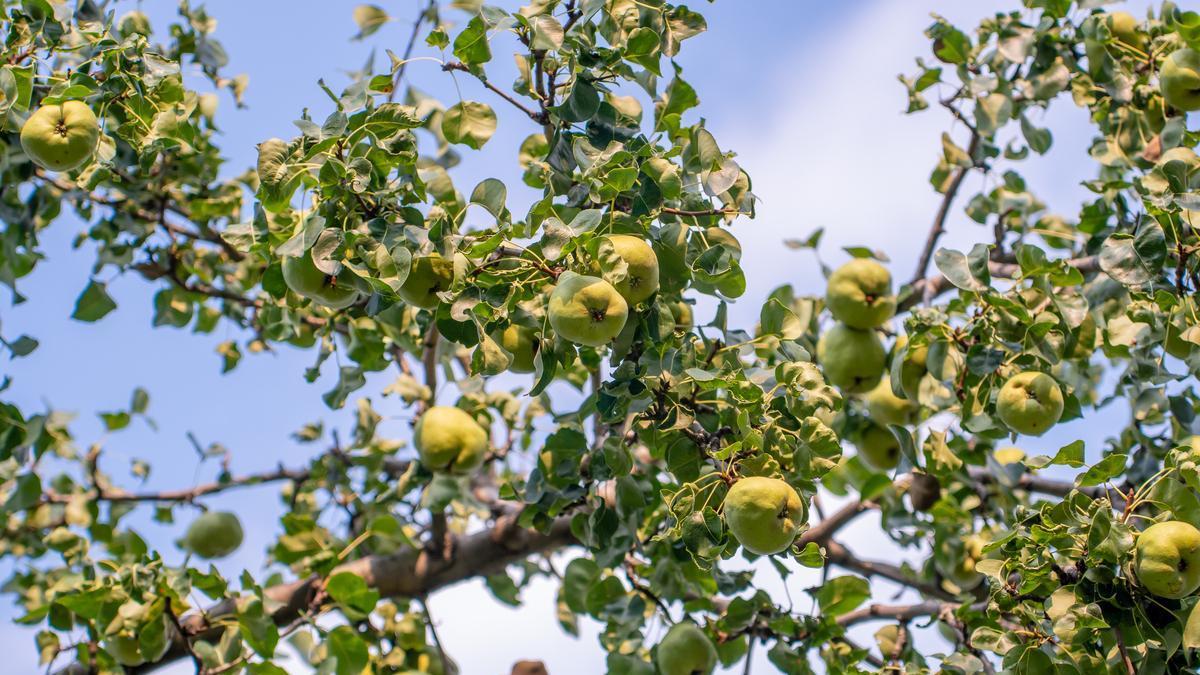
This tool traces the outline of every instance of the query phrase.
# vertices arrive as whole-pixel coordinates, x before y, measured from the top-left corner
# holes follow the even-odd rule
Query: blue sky
[[[791,282],[802,293],[818,293],[824,284],[812,253],[786,250],[779,242],[826,227],[823,258],[833,265],[845,259],[841,246],[866,245],[888,251],[896,278],[908,278],[938,201],[926,179],[940,152],[939,133],[953,126],[941,110],[905,117],[905,96],[895,74],[913,70],[913,58],[929,54],[923,31],[933,10],[969,28],[987,12],[1016,7],[1019,1],[869,0],[837,3],[727,0],[693,7],[708,17],[709,32],[686,42],[679,63],[702,99],[701,112],[722,148],[735,149],[762,200],[756,221],[741,220],[733,230],[744,245],[749,291],[731,312],[737,324],[750,328],[758,317],[758,301],[777,285]],[[186,434],[192,431],[203,445],[217,441],[230,450],[235,474],[301,463],[320,447],[297,445],[288,435],[310,420],[346,426],[352,413],[326,409],[319,396],[332,385],[328,375],[310,386],[301,377],[315,356],[283,346],[272,355],[247,355],[235,371],[222,377],[214,346],[236,334],[197,335],[169,328],[151,329],[153,287],[138,277],[101,273],[120,308],[95,325],[69,320],[75,298],[87,283],[94,254],[88,246],[71,249],[82,224],[66,216],[42,234],[47,259],[20,285],[29,302],[13,307],[6,292],[0,292],[0,329],[8,339],[26,332],[42,342],[32,356],[0,365],[15,382],[6,395],[28,412],[48,406],[81,413],[73,428],[81,448],[103,440],[103,468],[122,481],[133,458],[146,459],[155,467],[147,488],[183,487],[215,476],[216,462],[199,466]],[[331,106],[315,83],[322,77],[336,89],[376,51],[376,63],[386,67],[385,47],[401,52],[421,1],[389,2],[386,8],[397,18],[365,42],[352,42],[354,1],[213,0],[206,3],[232,61],[226,74],[248,73],[247,109],[239,110],[223,95],[218,120],[230,176],[254,164],[256,142],[298,133],[291,123],[307,105],[320,120]],[[590,622],[579,640],[562,634],[554,620],[553,584],[539,583],[527,591],[522,609],[502,608],[475,582],[439,594],[430,601],[442,638],[465,674],[505,672],[516,658],[544,658],[551,673],[603,673],[602,657]],[[461,96],[491,103],[501,118],[498,132],[482,153],[467,152],[453,175],[463,192],[487,176],[508,181],[512,212],[523,213],[532,193],[517,189],[516,147],[533,126],[465,75],[455,81],[432,62],[409,65],[407,81],[451,104]],[[1048,156],[1025,162],[1022,169],[1034,190],[1055,210],[1072,215],[1086,194],[1077,182],[1093,174],[1085,150],[1093,134],[1084,114],[1062,98],[1039,124],[1053,129],[1055,146]],[[277,530],[278,485],[221,495],[217,506],[242,513],[248,542],[220,567],[229,574],[262,568],[264,546]],[[126,431],[105,439],[93,412],[125,407],[135,386],[148,389],[157,432],[138,420]],[[36,667],[33,632],[8,626],[14,609],[0,604],[0,640],[16,673]],[[1092,420],[1064,425],[1029,450],[1050,453],[1066,442],[1083,436],[1090,459],[1098,456],[1107,427]],[[989,234],[956,211],[944,245],[962,248]],[[395,376],[389,372],[374,376],[364,391],[384,414],[400,417],[404,410],[376,393]],[[171,542],[179,533],[140,519],[138,531],[177,561]],[[494,46],[497,84],[512,81],[511,46],[501,41]],[[870,532],[879,520],[869,515],[845,539],[885,549]],[[165,25],[175,3],[145,3],[156,28]],[[794,598],[819,578],[799,573],[787,581]],[[782,590],[775,574],[765,565],[757,572],[766,588]],[[395,419],[384,429],[402,437],[408,426]],[[968,197],[984,180],[974,175],[963,188]],[[463,13],[445,9],[445,16],[464,24]],[[772,671],[760,651],[758,672]],[[185,663],[168,672],[191,672]]]

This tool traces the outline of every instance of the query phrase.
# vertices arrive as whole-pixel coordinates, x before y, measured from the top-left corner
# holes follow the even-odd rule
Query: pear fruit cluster
[[[67,171],[80,167],[92,158],[98,146],[100,135],[99,122],[92,110],[84,102],[71,100],[58,104],[46,104],[37,109],[22,126],[20,133],[21,146],[30,159],[43,168],[54,171]]]
[[[998,415],[1005,424],[1014,431],[1024,435],[1039,436],[1043,434],[1060,420],[1064,409],[1064,400],[1061,389],[1053,377],[1044,373],[1028,371],[1016,375],[1007,380],[999,392],[996,406]]]
[[[774,478],[755,476],[740,479],[731,487],[725,499],[723,508],[726,523],[734,537],[747,550],[760,555],[769,555],[782,552],[790,548],[806,518],[806,507],[796,490],[783,480]]]
[[[242,543],[245,534],[238,518],[234,513],[219,511],[208,511],[192,522],[187,530],[182,543],[185,548],[201,558],[216,559],[225,557],[236,551]]]
[[[465,474],[481,465],[488,449],[489,440],[487,431],[467,412],[455,406],[432,406],[421,415],[414,430],[414,443],[422,464],[433,470],[454,474]]]
[[[896,299],[892,293],[890,273],[881,265],[873,260],[857,258],[847,263],[833,272],[828,279],[826,304],[837,323],[822,334],[817,346],[817,355],[829,382],[848,393],[864,393],[872,390],[879,383],[886,364],[886,352],[875,329],[889,320],[896,312]]]
[[[702,629],[689,621],[673,625],[656,648],[656,662],[661,675],[710,675],[716,668],[718,657],[717,649]]]

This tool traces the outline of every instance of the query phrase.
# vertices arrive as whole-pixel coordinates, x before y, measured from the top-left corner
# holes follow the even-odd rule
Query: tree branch
[[[488,89],[492,91],[527,115],[530,119],[539,124],[546,125],[549,121],[548,115],[544,112],[537,112],[527,107],[512,95],[490,83],[487,79],[471,71],[469,67],[460,62],[449,62],[442,66],[443,71],[461,71],[472,75]]]
[[[487,576],[529,556],[576,543],[570,528],[571,516],[562,516],[554,520],[546,534],[525,529],[517,525],[520,509],[511,509],[497,519],[492,527],[461,538],[456,545],[456,554],[453,560],[445,561],[435,558],[420,548],[405,548],[390,554],[368,556],[337,567],[331,574],[346,572],[360,577],[383,597],[422,597],[441,589],[478,576]],[[289,625],[308,610],[322,583],[316,576],[264,589],[268,605],[277,607],[270,617],[277,626]],[[236,616],[236,599],[226,599],[205,611],[192,613],[180,618],[185,633],[197,640],[216,643],[232,617]],[[127,669],[131,673],[150,672],[186,656],[182,635],[175,635],[170,650],[157,662]],[[59,671],[57,675],[82,675],[88,671],[84,664],[74,663]]]
[[[411,32],[402,57],[402,62],[398,68],[392,83],[392,89],[388,92],[387,101],[390,102],[394,101],[395,96],[404,75],[407,65],[415,46],[416,41],[419,35],[420,28],[425,19],[437,7],[437,0],[431,0],[428,4],[419,14],[413,24]]]
[[[861,559],[837,542],[831,539],[825,543],[828,562],[870,578],[876,576],[888,579],[901,585],[910,587],[926,595],[949,601],[955,599],[954,595],[947,592],[935,584],[914,578],[898,566],[886,562]]]

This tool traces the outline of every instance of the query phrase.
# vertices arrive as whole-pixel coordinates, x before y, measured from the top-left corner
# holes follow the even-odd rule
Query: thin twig
[[[425,9],[421,11],[413,24],[412,30],[405,49],[403,53],[402,61],[394,77],[391,90],[388,92],[387,101],[391,103],[394,99],[403,78],[407,65],[415,46],[416,41],[419,35],[420,28],[425,19],[433,12],[437,5],[436,0],[430,0]]]
[[[471,71],[469,67],[460,62],[449,62],[442,66],[443,70],[448,72],[457,70],[471,74],[487,88],[492,91],[527,115],[530,119],[539,124],[547,124],[549,119],[547,113],[534,111],[526,106],[510,94],[492,84],[485,78]]]

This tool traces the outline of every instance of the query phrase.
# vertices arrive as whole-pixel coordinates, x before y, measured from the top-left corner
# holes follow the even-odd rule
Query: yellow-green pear
[[[1167,521],[1152,525],[1137,536],[1135,558],[1135,572],[1139,583],[1154,595],[1165,598],[1177,599],[1192,595],[1200,586],[1200,530],[1188,523],[1180,521]]]
[[[896,298],[892,294],[890,273],[879,262],[864,258],[855,258],[833,272],[827,281],[826,303],[835,319],[855,328],[868,329],[880,326],[896,313]]]
[[[628,303],[612,285],[600,278],[565,272],[560,276],[550,297],[547,310],[550,323],[559,337],[574,343],[596,347],[604,346],[613,340],[623,329],[628,317]]]
[[[726,523],[733,535],[744,548],[759,555],[769,555],[787,550],[792,544],[806,518],[806,507],[796,490],[783,480],[767,477],[756,476],[743,478],[734,483],[726,496],[723,509]]]
[[[1001,420],[1011,429],[1019,434],[1040,436],[1057,423],[1063,414],[1064,400],[1060,387],[1052,377],[1044,373],[1029,371],[1013,376],[1002,386],[997,399],[997,412]]]
[[[904,426],[914,424],[919,407],[910,400],[896,396],[892,389],[890,378],[884,376],[878,385],[866,394],[864,398],[871,419],[879,424],[884,425],[894,424]]]
[[[1009,446],[999,448],[993,451],[992,456],[995,461],[1002,466],[1012,464],[1020,463],[1026,458],[1026,454],[1022,449],[1015,447]]]
[[[489,444],[488,432],[469,414],[460,408],[452,406],[432,406],[421,415],[414,429],[413,440],[423,465],[433,470],[456,474],[467,473],[479,466],[484,460]]]
[[[878,424],[871,424],[861,432],[856,443],[860,456],[870,466],[881,471],[888,471],[896,468],[899,464],[901,457],[901,450],[899,441],[890,430]]]
[[[293,292],[318,304],[337,310],[344,309],[358,302],[361,296],[356,287],[353,273],[344,267],[338,275],[330,276],[317,267],[311,256],[311,251],[305,251],[301,255],[284,257],[282,261],[282,272],[285,283]]]
[[[1189,48],[1185,48],[1176,51],[1167,56],[1159,71],[1160,88],[1165,101],[1171,106],[1182,111],[1193,111],[1200,110],[1200,52]]]
[[[828,381],[848,393],[865,393],[875,387],[880,380],[886,363],[886,353],[876,331],[855,329],[839,322],[823,333],[818,342],[817,355]]]
[[[1140,50],[1144,49],[1145,43],[1145,37],[1138,30],[1138,21],[1132,14],[1123,11],[1109,12],[1105,19],[1108,29],[1115,39],[1125,44]]]
[[[408,276],[398,292],[401,298],[409,304],[422,309],[434,309],[441,301],[437,294],[450,288],[454,280],[454,265],[452,260],[435,254],[413,258]]]
[[[927,373],[928,346],[924,345],[909,348],[907,335],[900,335],[897,339],[893,349],[893,368],[899,367],[900,373],[901,392],[892,392],[914,402],[918,402],[921,383]]]
[[[219,511],[207,511],[191,523],[183,540],[184,547],[203,559],[213,559],[226,557],[238,549],[243,541],[244,533],[238,517],[234,513]]]
[[[535,360],[540,343],[534,330],[515,323],[511,323],[504,329],[496,332],[491,336],[503,349],[512,355],[512,361],[509,368],[513,373],[533,373],[536,368]]]
[[[611,245],[616,255],[624,262],[627,269],[625,278],[613,285],[629,305],[636,305],[650,298],[659,289],[659,265],[657,256],[649,244],[639,237],[623,234],[615,234],[606,236],[607,242]]]
[[[907,635],[905,635],[901,626],[897,624],[890,624],[882,627],[875,632],[874,636],[881,655],[888,660],[899,658],[907,639]]]
[[[84,102],[73,100],[57,104],[43,105],[32,114],[21,128],[20,141],[24,152],[39,166],[54,171],[66,171],[79,167],[92,158],[98,144],[100,135],[99,122],[92,110]]]
[[[660,675],[710,675],[716,667],[718,656],[716,648],[702,629],[689,621],[673,625],[656,648],[656,661]]]

